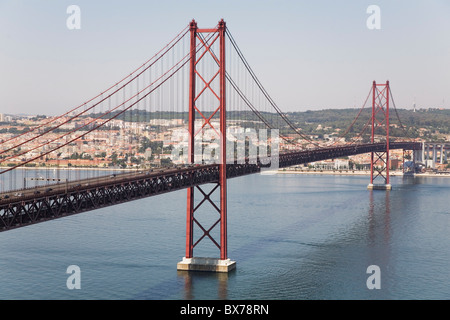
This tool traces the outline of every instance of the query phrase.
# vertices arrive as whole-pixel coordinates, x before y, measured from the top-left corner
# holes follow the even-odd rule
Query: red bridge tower
[[[226,150],[226,98],[225,49],[225,40],[226,24],[222,19],[215,28],[201,29],[197,27],[197,23],[193,20],[190,24],[190,32],[191,36],[190,49],[189,96],[189,127],[188,160],[191,164],[195,162],[196,157],[195,150],[195,138],[206,128],[210,129],[215,132],[220,140],[219,171],[218,183],[208,192],[199,186],[188,188],[187,195],[186,251],[185,257],[177,265],[177,270],[192,270],[222,272],[228,272],[235,268],[235,262],[227,258],[227,203]],[[209,238],[220,251],[220,258],[194,257],[193,250],[201,241]],[[201,205],[211,204],[214,210],[218,212],[218,219],[208,228],[204,227],[201,221],[195,215]],[[209,60],[219,68],[212,71],[199,65],[206,57],[213,58]],[[211,196],[215,192],[219,192],[220,202],[219,207],[213,202]],[[195,206],[194,191],[199,191],[203,199]],[[204,233],[194,242],[194,226]],[[211,232],[218,225],[220,229],[218,242]],[[218,43],[219,49],[218,57],[212,50],[213,45]],[[219,129],[214,127],[213,117],[218,115],[219,119],[215,118],[215,123],[219,123]],[[196,114],[203,124],[199,127],[199,122],[196,127]],[[201,99],[206,93],[210,94],[210,99]],[[196,84],[200,84],[201,90],[197,91]],[[213,107],[211,100],[216,101]]]
[[[372,93],[372,115],[371,122],[372,126],[371,143],[375,143],[375,140],[381,139],[383,135],[385,136],[386,150],[381,152],[371,152],[371,167],[370,184],[368,185],[368,189],[373,189],[390,190],[391,186],[389,180],[389,168],[390,164],[389,151],[389,107],[390,93],[389,80],[384,84],[378,84],[373,80]],[[374,183],[376,178],[378,178],[384,182],[380,184]],[[381,128],[381,134],[376,130]]]

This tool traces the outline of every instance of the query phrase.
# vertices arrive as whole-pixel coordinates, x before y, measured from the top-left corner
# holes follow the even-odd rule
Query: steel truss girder
[[[9,199],[0,202],[0,231],[5,231],[10,229],[66,216],[138,199],[211,182],[218,181],[219,175],[218,166],[212,165],[170,174],[166,174],[140,179],[129,178],[128,181],[112,182],[109,184],[101,184],[96,186],[94,182],[88,187],[67,193],[62,190],[49,196],[43,196],[35,198],[25,198],[20,201]]]
[[[219,165],[201,165],[201,166],[185,169],[180,169],[172,173],[154,173],[148,177],[134,176],[122,179],[119,175],[116,180],[105,183],[98,183],[95,178],[90,181],[88,186],[83,186],[75,190],[70,190],[67,194],[64,187],[58,189],[45,196],[39,196],[25,197],[21,200],[11,199],[0,199],[0,232],[36,223],[50,220],[86,211],[139,199],[168,192],[174,191],[209,183],[217,183],[219,179]],[[374,152],[382,152],[386,150],[386,144],[382,143],[369,144],[319,149],[305,151],[284,153],[279,156],[279,167],[282,168],[322,160],[344,156]],[[227,178],[239,177],[260,172],[261,168],[269,166],[260,164],[268,162],[257,160],[253,162],[248,159],[243,164],[227,164]],[[423,144],[416,142],[390,142],[389,149],[421,150]],[[96,200],[90,200],[93,196]]]

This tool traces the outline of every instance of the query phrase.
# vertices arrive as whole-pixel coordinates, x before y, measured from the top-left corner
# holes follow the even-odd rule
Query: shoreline
[[[295,170],[286,170],[280,169],[275,173],[280,174],[300,174],[323,175],[351,175],[370,176],[370,171],[350,171],[338,170],[334,171],[328,170],[317,171]],[[414,177],[443,177],[450,178],[450,172],[447,174],[425,173],[414,174]],[[395,172],[390,172],[390,176],[403,176],[403,172],[393,171]]]
[[[304,170],[282,169],[276,170],[270,170],[270,172],[277,174],[300,174],[323,175],[353,175],[370,176],[370,171],[366,170],[316,170]],[[54,167],[23,167],[19,169],[32,170],[74,170],[72,171],[81,170],[88,170],[111,171],[130,171],[147,170],[140,168],[107,168],[85,167],[66,167],[62,168]],[[431,173],[423,173],[415,174],[415,177],[445,177],[450,178],[450,172],[447,174],[441,174]],[[403,172],[399,171],[391,171],[389,176],[403,176]],[[5,169],[9,167],[0,167],[0,169]]]

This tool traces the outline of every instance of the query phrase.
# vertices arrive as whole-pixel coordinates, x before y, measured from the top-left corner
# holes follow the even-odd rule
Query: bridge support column
[[[425,144],[426,143],[422,142],[421,158],[421,160],[424,164],[425,162],[425,158],[426,160],[425,155]]]
[[[415,167],[414,168],[414,173],[419,172],[420,166],[421,166],[425,163],[424,160],[424,144],[422,141],[421,146],[421,148],[419,149],[413,150],[413,155]]]
[[[416,158],[415,154],[415,150],[407,150],[403,149],[403,176],[414,177],[416,164],[415,165]]]
[[[389,142],[389,96],[390,90],[388,81],[384,84],[377,84],[373,80],[372,93],[372,116],[371,120],[372,126],[372,130],[371,143],[375,142],[376,129],[379,128],[383,129],[385,136],[385,141],[386,145],[385,150],[377,152],[371,152],[371,165],[370,182],[367,189],[387,190],[391,190],[391,187],[389,179],[389,169],[390,165],[389,150],[390,145]],[[374,183],[378,177],[384,183]]]
[[[229,272],[235,268],[236,263],[228,259],[227,246],[227,212],[226,141],[226,98],[225,85],[226,81],[225,66],[225,40],[226,24],[222,19],[216,28],[210,29],[197,29],[197,23],[193,20],[190,25],[191,38],[190,59],[189,130],[188,157],[191,164],[195,162],[195,137],[205,129],[212,129],[217,135],[220,140],[219,171],[217,183],[210,192],[205,192],[200,186],[189,188],[187,196],[186,256],[177,265],[177,269],[181,271],[200,271]],[[220,251],[220,258],[194,257],[193,252],[195,247],[203,240],[209,238]],[[209,202],[219,214],[219,218],[213,222],[211,227],[206,228],[195,214],[199,207]],[[216,63],[219,69],[211,73],[207,73],[204,68],[196,68],[200,61],[209,54]],[[218,105],[213,106],[212,115],[208,116],[203,113],[212,111],[204,108],[211,108],[210,101],[205,102],[205,99],[198,99],[206,92],[212,93],[218,100],[214,100]],[[195,114],[199,114],[204,121],[200,128],[195,128]],[[220,131],[214,127],[211,121],[215,115],[219,116]],[[194,227],[198,227],[203,233],[194,243]],[[194,191],[199,191],[203,198],[199,203],[195,205]],[[219,234],[220,240],[216,241],[212,233],[218,224],[220,229]],[[219,203],[217,204],[213,201],[211,196],[215,191],[219,193]],[[219,42],[219,57],[212,51],[213,45]],[[197,93],[196,82],[202,84],[203,88]],[[217,82],[215,78],[219,78],[219,85],[214,86]],[[198,58],[196,54],[198,50],[201,51]],[[196,46],[199,39],[199,47]],[[206,160],[202,157],[202,162]]]

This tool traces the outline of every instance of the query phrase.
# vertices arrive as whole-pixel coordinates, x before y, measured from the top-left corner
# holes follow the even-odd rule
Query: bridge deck
[[[216,163],[209,165],[192,165],[175,168],[137,171],[54,184],[35,188],[29,188],[18,191],[0,194],[0,231],[3,231],[95,209],[173,191],[208,183],[218,182],[219,176],[219,167]],[[386,150],[386,145],[382,143],[327,148],[279,154],[277,167],[282,168],[317,161],[371,152],[381,152]],[[240,164],[227,164],[227,179],[256,173],[269,166],[261,163],[269,163],[260,158],[260,161],[250,161]],[[419,150],[422,144],[412,142],[390,142],[390,149]]]

